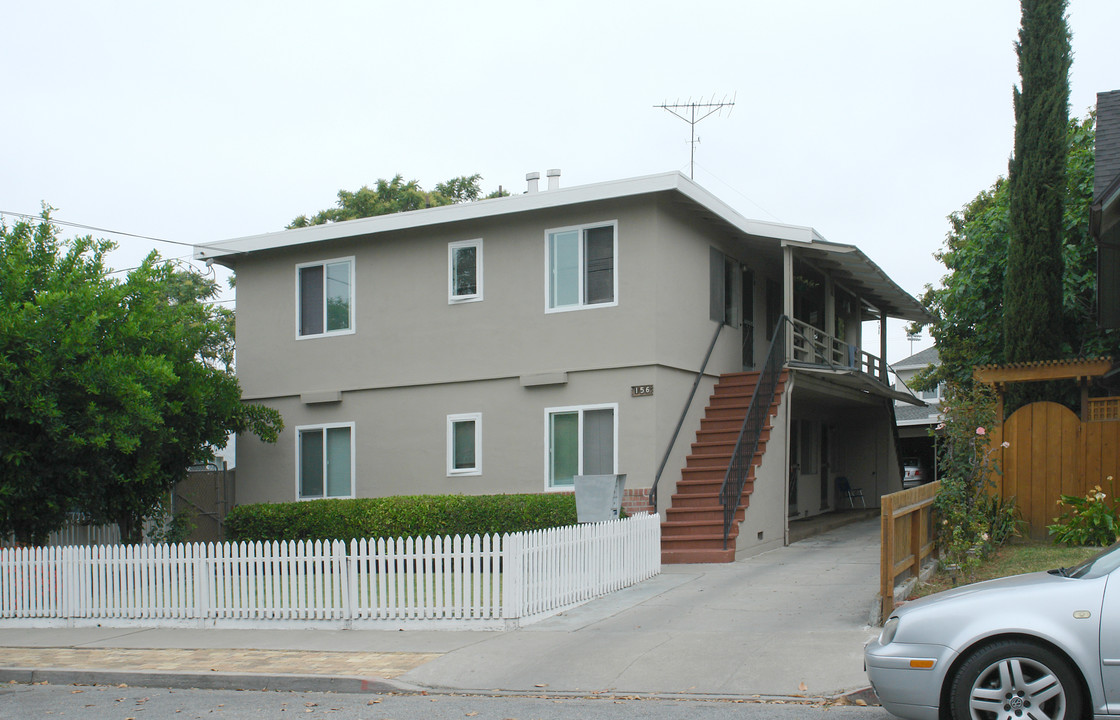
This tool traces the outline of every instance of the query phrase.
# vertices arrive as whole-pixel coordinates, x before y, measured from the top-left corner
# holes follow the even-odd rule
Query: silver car
[[[870,680],[885,709],[895,715],[912,720],[1012,718],[1071,720],[1087,717],[1104,718],[1120,716],[1120,569],[1120,542],[1075,568],[1028,574],[964,586],[900,606],[887,621],[879,637],[865,647],[865,666]]]
[[[918,458],[906,458],[903,463],[904,467],[903,484],[904,489],[910,489],[928,482],[932,479],[932,475]]]

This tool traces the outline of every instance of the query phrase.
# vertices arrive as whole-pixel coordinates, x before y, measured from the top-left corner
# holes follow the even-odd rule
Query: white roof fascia
[[[705,207],[736,228],[749,235],[778,239],[783,242],[811,244],[824,241],[820,235],[811,227],[747,219],[721,200],[691,180],[679,173],[674,173],[680,181],[677,189],[698,204]]]
[[[928,313],[915,298],[904,290],[881,268],[856,246],[831,242],[820,239],[810,243],[790,241],[783,241],[782,245],[809,249],[835,255],[850,255],[857,259],[859,265],[868,269],[874,277],[873,281],[885,288],[883,296],[893,292],[909,299],[928,316]],[[865,297],[864,302],[877,312],[881,314],[883,310]],[[932,318],[925,320],[929,322]]]
[[[891,368],[896,371],[921,370],[931,365],[939,365],[939,363],[925,362],[927,363],[903,364],[892,364]]]
[[[910,420],[897,421],[895,426],[902,427],[928,425],[934,425],[939,423],[943,420],[940,415],[932,415],[926,418],[921,418]]]
[[[746,219],[737,212],[678,171],[635,178],[523,194],[313,226],[267,233],[196,245],[193,253],[196,260],[209,260],[221,257],[345,238],[511,214],[583,203],[670,191],[676,191],[703,207],[746,234],[812,244],[820,242],[818,234],[812,228]]]

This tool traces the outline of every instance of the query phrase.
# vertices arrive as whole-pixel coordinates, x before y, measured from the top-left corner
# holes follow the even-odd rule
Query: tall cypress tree
[[[1013,159],[1009,162],[1010,232],[1003,307],[1005,361],[1010,362],[1055,359],[1060,355],[1062,295],[1062,267],[1061,244],[1066,160],[1069,86],[1068,75],[1071,62],[1070,37],[1065,15],[1067,0],[1021,0],[1022,22],[1016,47],[1021,83],[1013,95],[1016,124]],[[1014,405],[1037,398],[1021,397]]]

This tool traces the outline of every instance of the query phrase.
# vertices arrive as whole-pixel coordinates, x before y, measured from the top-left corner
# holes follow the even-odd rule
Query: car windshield
[[[1098,554],[1076,566],[1063,569],[1062,574],[1068,577],[1079,578],[1093,578],[1100,577],[1111,572],[1120,566],[1120,541],[1109,547]]]

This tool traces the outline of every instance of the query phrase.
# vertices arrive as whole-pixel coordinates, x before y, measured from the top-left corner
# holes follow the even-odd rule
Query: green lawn
[[[956,586],[1002,577],[1075,565],[1101,551],[1100,547],[1075,547],[1056,545],[1048,541],[1038,541],[1019,538],[1008,542],[983,561],[981,565],[968,576],[959,576],[956,580]],[[943,571],[936,571],[929,581],[916,586],[909,599],[915,599],[954,587],[953,577]]]

